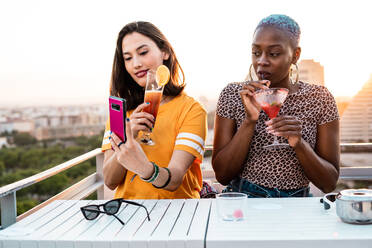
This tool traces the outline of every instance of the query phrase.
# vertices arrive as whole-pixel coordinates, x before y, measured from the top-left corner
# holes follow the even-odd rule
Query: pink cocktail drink
[[[271,119],[275,118],[278,114],[282,105],[283,104],[277,103],[273,102],[275,103],[269,104],[265,104],[261,106],[264,111],[269,117]]]
[[[263,90],[259,90],[255,92],[254,97],[256,101],[267,115],[270,119],[274,119],[278,114],[288,94],[288,89],[282,88],[271,88]],[[276,148],[286,147],[290,146],[286,143],[279,143],[276,136],[274,134],[274,141],[271,145],[264,146],[264,148],[271,149]]]

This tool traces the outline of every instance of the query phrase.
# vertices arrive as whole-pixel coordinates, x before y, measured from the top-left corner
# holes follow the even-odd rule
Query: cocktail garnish
[[[156,82],[161,86],[165,86],[168,82],[170,78],[170,72],[168,68],[164,65],[161,65],[157,68],[156,73]]]

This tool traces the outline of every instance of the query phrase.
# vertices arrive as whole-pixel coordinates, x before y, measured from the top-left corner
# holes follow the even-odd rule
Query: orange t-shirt
[[[136,199],[163,199],[186,198],[199,198],[199,192],[202,186],[202,177],[200,165],[203,157],[205,141],[207,130],[207,115],[205,109],[197,101],[183,93],[170,101],[160,106],[151,138],[156,144],[152,146],[141,144],[141,146],[149,160],[161,167],[167,167],[171,159],[174,150],[183,150],[195,156],[195,159],[185,175],[182,183],[176,191],[172,192],[161,189],[157,189],[149,183],[142,181],[138,175],[131,181],[134,173],[128,170],[126,176],[125,181],[116,188],[115,198]],[[105,133],[102,145],[102,150],[112,149],[108,139],[110,132],[109,121],[107,121]],[[126,113],[129,117],[133,110]],[[142,133],[140,131],[137,137],[141,137]]]

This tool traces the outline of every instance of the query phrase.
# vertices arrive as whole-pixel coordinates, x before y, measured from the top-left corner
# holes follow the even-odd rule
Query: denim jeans
[[[268,188],[252,183],[245,179],[237,178],[231,181],[223,192],[239,192],[247,194],[249,198],[269,198],[292,197],[310,197],[309,190],[311,188],[307,187],[293,190],[280,190],[276,188],[272,189]]]

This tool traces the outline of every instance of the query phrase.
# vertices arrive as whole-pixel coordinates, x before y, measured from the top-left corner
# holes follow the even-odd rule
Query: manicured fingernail
[[[129,118],[126,119],[129,123],[130,119]]]
[[[147,102],[145,103],[148,105],[151,103]]]
[[[109,136],[109,140],[111,140],[111,136]]]
[[[270,121],[266,121],[265,124],[268,125],[272,124],[272,120],[268,120]]]
[[[110,131],[110,134],[112,134],[112,131]]]

